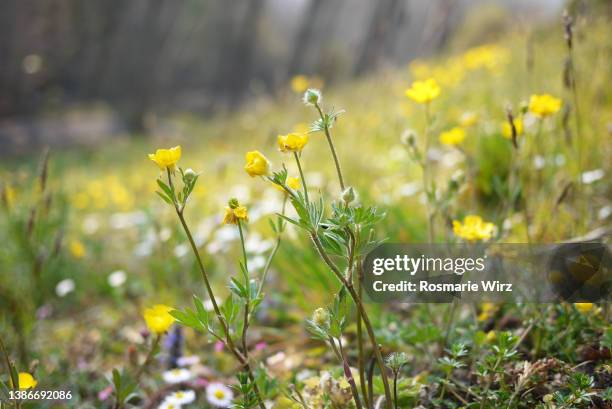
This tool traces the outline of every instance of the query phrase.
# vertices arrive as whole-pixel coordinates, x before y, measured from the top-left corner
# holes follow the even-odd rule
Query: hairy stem
[[[325,120],[325,117],[319,105],[315,103],[315,106],[318,112],[324,127],[324,132],[330,148],[333,158],[338,176],[338,177],[342,192],[345,190],[345,186],[341,168],[331,136],[328,125]]]
[[[310,236],[319,254],[338,279],[347,289],[357,308],[359,313],[362,317],[372,345],[376,361],[380,371],[385,391],[385,406],[390,409],[392,404],[390,386],[381,352],[378,344],[376,340],[375,334],[367,313],[359,296],[355,290],[352,283],[349,283],[325,251],[316,232],[311,232]]]
[[[298,153],[294,151],[294,156],[299,172],[302,184],[304,191],[305,200],[308,204],[309,201],[308,196],[308,191],[306,181],[303,172],[301,164]]]
[[[214,295],[208,276],[198,249],[191,232],[184,218],[183,208],[180,208],[176,202],[176,198],[173,198],[175,210],[195,256],[208,294],[217,318],[224,332],[226,345],[246,371],[253,385],[258,398],[260,409],[266,409],[264,405],[248,360],[236,347],[230,333],[229,327],[222,315],[215,296]],[[174,193],[174,188],[171,175],[171,171],[168,168],[167,172],[169,184]]]

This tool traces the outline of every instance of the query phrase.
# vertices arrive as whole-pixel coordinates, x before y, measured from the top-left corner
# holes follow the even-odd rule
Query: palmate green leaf
[[[194,311],[189,308],[185,308],[184,310],[174,310],[170,311],[170,315],[172,315],[180,325],[186,326],[192,328],[196,330],[200,330],[205,329],[199,319],[197,315]]]
[[[197,317],[200,322],[204,327],[209,329],[210,331],[210,316],[208,312],[205,308],[201,299],[195,295],[193,295],[193,301],[195,308],[196,306]]]
[[[324,329],[315,324],[313,321],[308,319],[307,321],[306,319],[305,326],[306,330],[310,333],[313,338],[321,340],[326,341],[329,336],[328,332]]]
[[[339,256],[344,256],[346,253],[346,240],[340,235],[328,230],[327,230],[320,236],[321,242],[326,251],[334,255]]]
[[[228,324],[228,325],[232,325],[234,323],[239,311],[239,305],[235,301],[232,294],[226,298],[226,299],[220,309],[223,316]]]
[[[229,288],[232,293],[236,294],[239,298],[243,299],[247,299],[249,295],[246,289],[243,284],[239,282],[236,278],[232,277],[230,280]]]

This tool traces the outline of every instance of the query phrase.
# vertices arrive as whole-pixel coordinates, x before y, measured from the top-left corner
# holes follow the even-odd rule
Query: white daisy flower
[[[158,409],[181,409],[181,405],[176,404],[169,401],[164,400],[158,407]]]
[[[116,288],[122,286],[125,282],[127,278],[125,271],[119,270],[113,272],[109,275],[107,280],[109,285],[112,287]]]
[[[223,384],[217,382],[213,382],[208,385],[206,389],[206,393],[208,402],[212,405],[218,407],[225,408],[230,407],[234,396],[232,390]]]
[[[64,297],[75,290],[75,282],[71,279],[64,279],[57,284],[56,287],[55,291],[58,297]]]
[[[167,402],[172,403],[176,405],[183,405],[191,403],[195,401],[196,396],[194,390],[180,390],[174,392],[166,397],[164,401]]]
[[[200,359],[199,356],[193,355],[191,356],[183,356],[178,358],[177,360],[177,364],[179,367],[183,367],[192,366],[200,363]]]
[[[173,369],[162,373],[162,377],[165,382],[171,384],[176,384],[188,381],[192,378],[192,373],[186,369],[179,368]]]

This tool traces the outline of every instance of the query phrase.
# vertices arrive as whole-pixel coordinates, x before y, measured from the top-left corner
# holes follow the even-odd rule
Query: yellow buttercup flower
[[[495,229],[494,223],[484,222],[480,216],[474,215],[469,215],[464,218],[463,223],[457,220],[453,221],[453,230],[456,236],[468,241],[472,241],[487,240],[491,238]]]
[[[77,240],[71,240],[69,244],[69,250],[73,257],[78,258],[82,258],[86,255],[86,251],[85,247],[81,241]]]
[[[523,135],[524,131],[523,122],[521,118],[516,118],[513,120],[517,135],[518,136]],[[512,137],[512,130],[510,125],[506,120],[502,125],[502,135],[506,138],[511,139]]]
[[[530,113],[539,118],[543,118],[554,114],[559,111],[562,105],[561,99],[556,98],[548,94],[544,94],[540,95],[531,95],[528,108]]]
[[[291,88],[295,93],[299,93],[300,94],[304,92],[308,89],[309,85],[309,81],[307,77],[304,75],[296,75],[291,79],[290,84]]]
[[[277,139],[279,150],[282,152],[300,152],[308,142],[308,133],[291,133],[284,135],[278,135]]]
[[[169,149],[157,149],[155,153],[148,155],[149,159],[153,161],[158,165],[161,170],[165,170],[167,169],[174,170],[177,163],[181,156],[181,146],[176,146]]]
[[[458,145],[462,143],[465,138],[466,134],[464,129],[460,127],[455,127],[450,130],[441,133],[439,137],[440,142],[445,145]]]
[[[143,316],[145,320],[146,324],[150,331],[158,335],[167,332],[172,325],[175,321],[175,318],[169,313],[174,309],[166,305],[159,304],[149,308],[145,309]]]
[[[478,321],[485,321],[493,317],[498,310],[499,309],[497,305],[493,303],[489,302],[485,302],[480,305],[481,311],[477,318]]]
[[[18,377],[19,389],[22,390],[32,389],[36,387],[38,382],[37,381],[30,373],[24,372],[19,372]]]
[[[247,152],[245,156],[246,162],[244,169],[251,177],[259,176],[263,176],[269,173],[270,163],[266,157],[258,151],[251,151]]]
[[[248,222],[248,216],[247,207],[240,205],[237,199],[230,199],[227,206],[225,210],[225,214],[223,220],[223,224],[238,224],[240,220]]]
[[[410,88],[406,90],[405,94],[410,98],[416,102],[421,104],[428,103],[437,98],[440,94],[440,88],[438,84],[434,78],[430,78],[424,81],[416,81],[412,84]]]
[[[489,343],[496,341],[497,337],[497,335],[495,331],[493,329],[486,334],[485,340]]]
[[[592,303],[574,303],[574,306],[579,312],[584,314],[588,313],[592,311],[594,307],[594,304]]]
[[[296,190],[300,189],[301,183],[300,184],[300,179],[296,177],[288,177],[285,183],[288,187],[294,190]],[[283,192],[285,192],[284,188],[280,185],[274,183],[274,187],[279,190]]]

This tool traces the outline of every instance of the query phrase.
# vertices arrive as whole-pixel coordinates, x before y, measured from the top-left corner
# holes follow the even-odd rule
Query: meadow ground
[[[90,150],[51,151],[47,164],[34,158],[2,164],[0,320],[1,338],[17,372],[34,374],[40,390],[71,390],[70,403],[24,402],[20,407],[168,407],[172,391],[187,390],[173,404],[227,407],[233,395],[237,407],[311,408],[380,407],[518,407],[533,408],[612,407],[610,352],[612,344],[608,304],[548,304],[406,305],[382,306],[351,295],[353,271],[378,239],[407,243],[476,241],[552,243],[586,236],[609,239],[612,102],[612,38],[608,20],[591,17],[578,23],[570,58],[560,27],[511,33],[501,42],[456,51],[327,88],[317,78],[297,77],[276,95],[256,99],[238,112],[203,121],[192,115],[178,115],[163,121],[160,139],[121,138]],[[372,343],[360,306],[364,305],[386,367],[383,377]],[[146,155],[178,144],[183,148],[179,159],[157,156],[158,167]],[[330,132],[346,186],[342,189],[325,133]],[[204,265],[199,266],[181,220],[188,226]],[[205,274],[220,305],[218,315],[201,275]],[[12,387],[4,363],[0,377],[6,395]],[[270,160],[248,157],[245,171],[245,152],[258,150]],[[162,308],[142,312],[158,303],[178,309],[170,315]],[[322,87],[322,97],[305,92],[312,86]],[[333,116],[319,119],[318,106]],[[302,194],[305,180],[310,199]],[[22,388],[29,379],[18,377]],[[302,103],[304,91],[311,104]],[[302,179],[295,158],[303,168]]]

